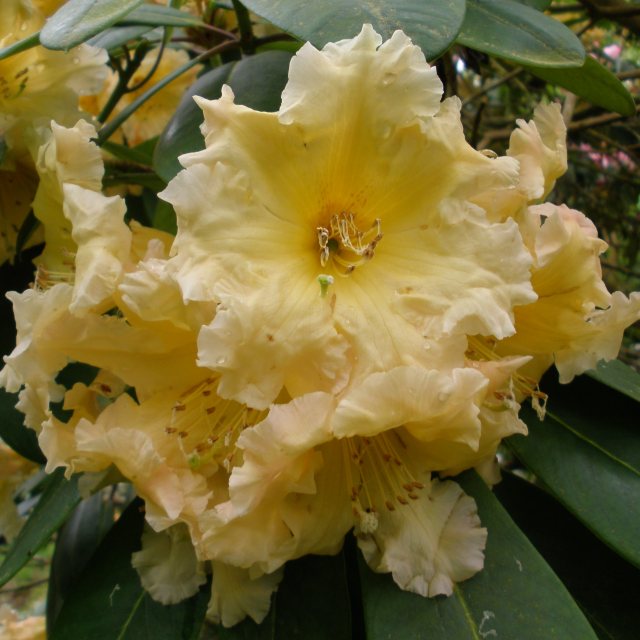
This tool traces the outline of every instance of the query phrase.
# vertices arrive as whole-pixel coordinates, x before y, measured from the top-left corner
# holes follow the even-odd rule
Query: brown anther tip
[[[395,507],[392,502],[387,500],[386,502],[385,500],[385,505],[388,511],[395,511]]]
[[[101,384],[100,386],[100,390],[104,393],[111,393],[112,391],[111,387],[110,386],[105,384]]]
[[[396,498],[400,504],[405,505],[409,504],[408,503],[408,501],[402,496],[397,495]]]
[[[173,410],[178,411],[185,411],[187,406],[181,403],[177,403],[173,406]]]
[[[188,435],[189,434],[185,431],[180,431],[178,434],[179,437],[183,439],[187,437]]]
[[[413,489],[414,488],[412,483],[406,483],[402,485],[404,489],[408,492],[411,492]]]
[[[171,427],[167,427],[165,428],[165,432],[168,436],[169,435],[175,434],[177,430],[175,428]]]
[[[205,389],[204,391],[203,389],[202,395],[206,397],[210,396],[212,393],[213,392],[209,389]]]
[[[424,484],[420,482],[416,481],[413,481],[412,484],[413,487],[417,489],[424,489]]]
[[[419,496],[414,493],[407,493],[408,497],[413,500],[418,500],[419,498]]]

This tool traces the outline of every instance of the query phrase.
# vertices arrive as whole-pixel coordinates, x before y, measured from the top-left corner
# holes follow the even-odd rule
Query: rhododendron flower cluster
[[[610,294],[602,282],[599,256],[606,246],[582,212],[543,202],[566,167],[565,128],[557,105],[540,105],[530,122],[519,121],[505,158],[474,150],[464,139],[458,98],[442,100],[442,85],[420,50],[399,30],[386,42],[368,25],[356,37],[317,49],[306,43],[292,60],[280,111],[266,114],[236,104],[229,86],[218,100],[196,99],[204,114],[205,150],[180,157],[184,168],[160,195],[176,209],[178,228],[176,238],[124,221],[125,201],[100,193],[102,163],[87,122],[68,129],[54,124],[36,162],[41,180],[34,207],[48,238],[33,290],[12,294],[19,340],[0,377],[6,389],[20,392],[20,405],[52,469],[100,475],[115,467],[144,500],[148,528],[133,561],[147,590],[162,603],[177,602],[191,595],[213,574],[209,618],[231,626],[247,615],[262,621],[286,562],[306,554],[335,554],[351,530],[368,564],[374,571],[390,573],[401,588],[426,596],[447,595],[482,568],[486,536],[473,501],[450,476],[475,467],[488,482],[496,481],[495,453],[502,438],[527,431],[517,412],[527,397],[544,413],[540,376],[554,363],[564,381],[617,354],[624,328],[640,316],[640,295]],[[93,365],[96,377],[65,390],[55,378],[70,361]],[[49,406],[61,400],[72,416],[64,422]]]

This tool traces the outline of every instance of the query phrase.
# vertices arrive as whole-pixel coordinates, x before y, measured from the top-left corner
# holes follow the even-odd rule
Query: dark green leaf
[[[177,233],[177,219],[175,211],[171,204],[158,198],[155,208],[153,218],[153,227],[160,230],[167,232],[174,235]]]
[[[544,11],[551,5],[551,0],[515,0],[520,3],[534,8],[539,11]]]
[[[145,25],[137,25],[135,26],[118,26],[107,29],[99,33],[87,41],[90,45],[105,49],[112,52],[128,42],[136,40],[153,30],[153,28]]]
[[[636,593],[640,582],[640,571],[625,561],[604,545],[586,528],[545,491],[509,473],[504,473],[502,480],[493,491],[514,520],[561,579],[581,608],[600,637],[609,640],[636,640],[640,621],[640,610],[637,605]]]
[[[276,111],[280,105],[280,95],[286,83],[291,53],[279,51],[270,51],[236,62],[228,63],[209,72],[200,77],[183,97],[173,117],[158,140],[154,156],[154,170],[167,182],[175,176],[181,168],[178,158],[181,154],[196,151],[204,148],[204,141],[199,129],[203,119],[201,110],[192,99],[194,95],[215,99],[220,97],[222,85],[229,84],[234,91],[237,103],[263,111]]]
[[[635,103],[633,98],[622,82],[610,71],[591,56],[587,56],[582,67],[576,68],[561,69],[529,67],[530,72],[551,84],[560,86],[572,92],[593,104],[618,113],[625,116],[631,116],[635,114]]]
[[[638,404],[589,378],[581,378],[567,387],[552,387],[548,384],[544,387],[550,397],[545,420],[541,423],[530,407],[523,407],[521,415],[529,427],[529,436],[513,436],[505,441],[524,464],[540,478],[558,500],[562,503],[603,541],[636,566],[640,566],[640,451]]]
[[[257,14],[301,39],[308,40],[318,47],[323,47],[326,43],[354,37],[360,32],[363,24],[368,23],[386,40],[398,29],[402,30],[422,49],[428,59],[435,59],[451,45],[459,32],[464,18],[465,0],[396,0],[392,2],[385,0],[327,0],[313,3],[306,0],[247,0],[243,3]]]
[[[557,577],[514,523],[487,487],[474,472],[467,472],[457,478],[464,490],[475,498],[482,523],[489,531],[484,569],[471,579],[457,585],[452,596],[428,599],[400,590],[388,575],[373,574],[362,562],[361,578],[365,621],[368,640],[403,640],[407,638],[430,640],[480,640],[484,638],[511,638],[521,640],[594,640],[596,636],[573,600]]]
[[[3,563],[0,567],[0,586],[4,584],[31,559],[36,552],[47,542],[53,533],[57,531],[80,500],[77,485],[77,476],[66,481],[62,469],[57,469],[48,479],[46,486],[37,504],[20,532],[9,549]]]
[[[279,588],[275,602],[276,617],[275,622],[275,637],[279,640],[348,640],[352,637],[350,605],[344,554],[331,557],[309,556],[286,564],[283,582]]]
[[[40,33],[40,41],[42,45],[50,49],[59,50],[68,50],[86,41],[93,36],[116,23],[138,6],[145,0],[68,0],[61,8],[48,19]]]
[[[160,5],[142,5],[125,16],[120,22],[125,25],[171,26],[176,27],[198,27],[204,25],[200,18],[174,8]]]
[[[467,10],[463,26],[456,41],[470,48],[526,65],[544,67],[573,67],[582,65],[585,57],[584,49],[576,35],[560,22],[532,8],[511,0],[467,0]]]
[[[47,627],[51,628],[70,590],[105,535],[113,525],[114,517],[113,502],[101,491],[79,503],[59,532],[52,561],[47,596]]]
[[[47,462],[39,447],[37,437],[35,431],[23,425],[24,415],[15,408],[18,399],[17,394],[11,394],[0,388],[0,438],[15,451],[22,456],[32,461],[42,464]]]
[[[0,60],[2,60],[16,54],[36,46],[40,43],[40,32],[30,35],[23,39],[1,49],[0,50]]]
[[[619,360],[613,360],[608,362],[600,361],[595,370],[588,371],[587,374],[601,383],[624,394],[630,398],[640,402],[640,374],[630,367]]]
[[[32,209],[30,210],[23,222],[18,233],[16,240],[16,254],[20,254],[29,240],[40,225],[40,221],[35,216]]]
[[[50,640],[99,640],[103,639],[134,640],[196,640],[203,622],[209,595],[206,584],[194,597],[172,606],[164,606],[154,601],[141,586],[137,573],[131,564],[131,553],[138,549],[143,523],[140,501],[134,501],[127,509],[102,542],[65,600],[54,626],[49,635]]]

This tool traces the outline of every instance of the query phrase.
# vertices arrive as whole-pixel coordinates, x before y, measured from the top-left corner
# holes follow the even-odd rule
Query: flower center
[[[395,511],[397,507],[402,507],[419,498],[419,493],[426,485],[418,481],[403,461],[402,449],[407,447],[401,437],[396,431],[371,437],[359,437],[349,438],[344,441],[343,451],[353,513],[363,534],[373,533],[377,527],[379,510]]]
[[[255,425],[263,419],[267,412],[251,409],[234,401],[222,399],[217,394],[217,378],[211,377],[182,393],[173,407],[169,425],[165,429],[166,435],[176,435],[180,440],[181,447],[192,469],[197,469],[208,463],[222,466],[229,472],[239,461],[235,444],[240,434],[245,428]]]
[[[332,262],[338,274],[344,276],[350,275],[355,269],[373,258],[375,250],[383,235],[381,231],[381,219],[376,219],[371,227],[365,231],[360,230],[356,223],[354,214],[346,211],[331,215],[328,227],[317,227],[317,237],[320,250],[320,265],[324,267]]]

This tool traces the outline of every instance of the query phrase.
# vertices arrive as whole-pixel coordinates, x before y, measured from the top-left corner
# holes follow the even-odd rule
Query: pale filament
[[[337,273],[344,276],[348,275],[373,257],[377,246],[383,236],[381,229],[381,220],[377,218],[367,231],[363,232],[356,226],[354,213],[343,212],[331,216],[329,227],[317,227],[316,231],[320,252],[320,262],[322,267],[326,266],[331,258],[337,267]]]

